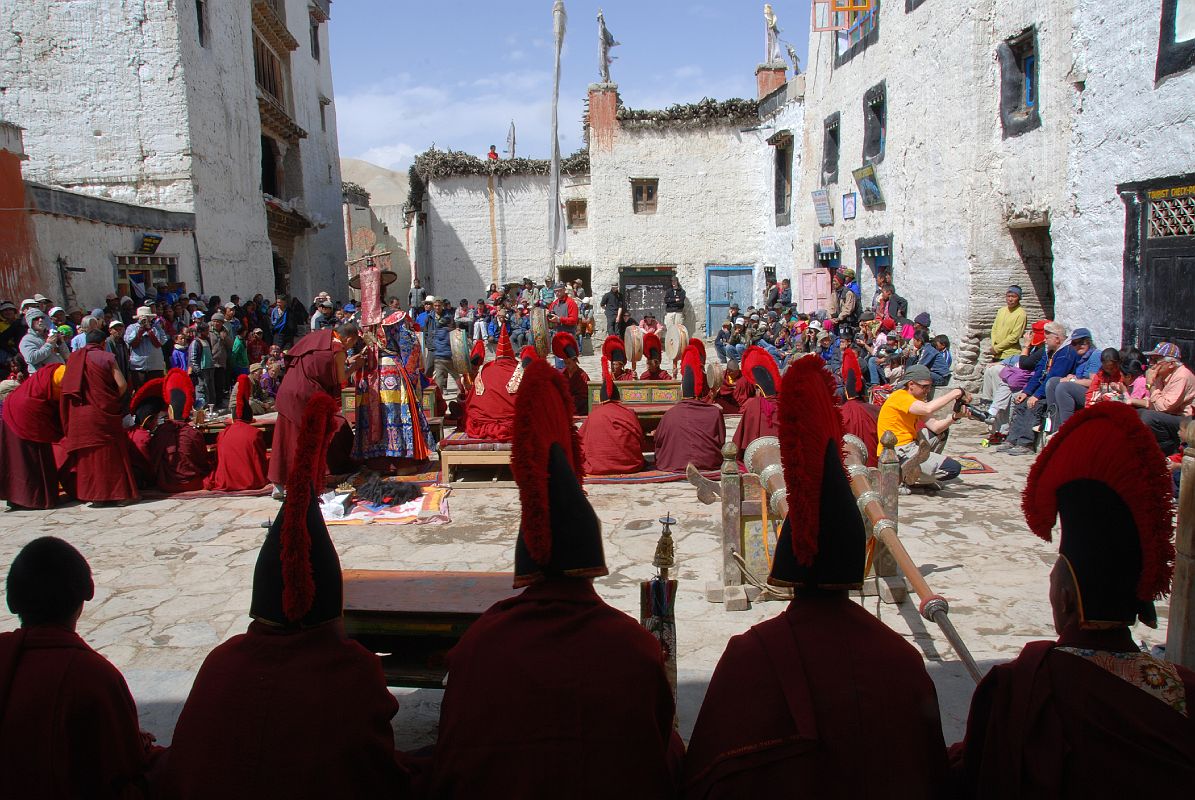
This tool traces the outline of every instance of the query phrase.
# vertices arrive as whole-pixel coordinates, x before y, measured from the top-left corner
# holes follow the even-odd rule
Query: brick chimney
[[[755,72],[757,83],[757,99],[761,100],[784,85],[786,81],[786,66],[779,62],[759,65]]]
[[[616,114],[619,100],[616,83],[596,83],[589,86],[589,123],[591,135],[590,144],[600,150],[609,150],[612,146],[618,126]]]
[[[20,163],[28,158],[24,152],[22,129],[0,119],[0,296],[11,298],[30,297],[34,291],[43,291],[47,288],[39,273],[36,240],[26,198]]]

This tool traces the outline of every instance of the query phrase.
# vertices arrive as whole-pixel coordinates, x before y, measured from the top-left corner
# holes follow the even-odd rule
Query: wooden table
[[[380,655],[387,685],[432,688],[442,688],[446,673],[445,657],[471,624],[494,603],[518,594],[520,590],[512,589],[512,573],[364,570],[344,570],[344,621],[348,636]]]

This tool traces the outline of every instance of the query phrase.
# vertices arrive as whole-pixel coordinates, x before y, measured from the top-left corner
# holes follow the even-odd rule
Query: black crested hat
[[[536,360],[527,367],[516,400],[511,459],[511,465],[519,490],[521,521],[515,548],[515,588],[522,587],[541,580],[566,577],[594,577],[608,574],[603,551],[600,523],[582,489],[583,465],[579,439],[572,422],[573,402],[566,383],[560,372],[543,360]]]
[[[94,595],[94,584],[88,563],[79,551],[66,541],[56,537],[44,536],[33,540],[24,546],[12,562],[7,578],[6,591],[8,608],[27,625],[63,622],[83,602],[91,600]]]
[[[613,378],[608,359],[604,354],[601,359],[602,375],[602,382],[600,390],[600,402],[617,401],[621,400],[621,394]]]
[[[135,423],[139,428],[149,419],[155,417],[166,409],[166,401],[163,397],[165,378],[155,378],[146,382],[134,395],[131,401],[130,406],[134,416]]]
[[[1157,617],[1153,602],[1168,593],[1175,561],[1172,482],[1164,457],[1152,433],[1143,424],[1133,408],[1121,403],[1100,403],[1077,412],[1050,441],[1031,468],[1021,504],[1031,531],[1050,542],[1056,516],[1061,520],[1060,553],[1069,566],[1078,589],[1081,627],[1098,628],[1131,624],[1138,619],[1155,628]]]
[[[343,593],[340,563],[319,507],[314,482],[318,466],[326,460],[326,446],[332,431],[332,420],[338,408],[336,401],[324,392],[315,392],[305,407],[295,460],[286,484],[286,499],[268,532],[259,554],[255,569],[250,614],[260,621],[287,627],[310,628],[341,617],[343,606]]]
[[[780,384],[780,374],[774,358],[763,348],[753,345],[744,352],[742,359],[741,370],[744,377],[752,384],[766,397],[774,397]]]
[[[835,589],[858,588],[863,582],[866,557],[866,532],[842,460],[843,422],[833,399],[835,381],[816,354],[797,359],[785,373],[779,399],[779,438],[783,472],[788,492],[789,511],[777,543],[769,583],[773,585]]]
[[[194,383],[189,375],[181,369],[173,368],[166,373],[162,386],[163,390],[163,400],[168,405],[172,419],[183,421],[190,420],[196,397]]]

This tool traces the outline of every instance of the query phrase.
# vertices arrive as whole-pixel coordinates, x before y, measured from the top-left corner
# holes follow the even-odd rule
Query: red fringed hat
[[[701,354],[694,345],[690,344],[683,353],[681,363],[681,386],[683,398],[693,399],[702,397],[705,392],[704,373]]]
[[[855,350],[851,347],[843,351],[841,373],[846,399],[852,399],[859,396],[863,390],[863,382],[860,364]]]
[[[576,338],[571,334],[563,331],[555,334],[552,340],[552,346],[553,354],[559,359],[576,358],[579,354],[579,347]]]
[[[148,381],[133,395],[130,405],[137,426],[143,426],[146,421],[155,417],[167,408],[166,398],[164,388],[165,378],[155,378]]]
[[[744,379],[756,386],[763,395],[769,397],[775,396],[780,383],[780,374],[774,358],[765,350],[757,346],[750,346],[743,354],[741,366],[741,371]]]
[[[620,362],[625,364],[627,360],[625,345],[623,339],[616,335],[608,335],[602,345],[602,356],[612,362]]]
[[[194,384],[190,376],[180,368],[173,368],[166,373],[163,383],[163,399],[169,408],[171,418],[176,420],[185,421],[190,419],[193,410],[195,399],[195,391]]]
[[[781,530],[768,583],[779,586],[820,587],[832,589],[856,588],[863,583],[867,534],[842,462],[843,421],[834,400],[835,382],[819,357],[811,354],[791,363],[784,377],[779,398],[779,437],[783,472],[788,493],[789,512]]]
[[[662,358],[663,348],[661,341],[657,335],[653,333],[645,333],[643,339],[643,350],[645,358],[655,360],[659,360]]]
[[[501,331],[497,345],[496,354],[496,358],[514,358],[514,351],[508,333],[506,325],[502,325]]]
[[[475,343],[470,353],[469,360],[470,369],[472,373],[476,373],[485,360],[486,354],[486,350],[484,341],[479,339]]]
[[[524,368],[530,364],[530,362],[539,357],[539,354],[535,347],[531,345],[527,345],[520,351],[519,358],[520,362]]]
[[[689,339],[689,346],[695,347],[698,352],[700,360],[700,364],[704,367],[706,363],[706,349],[703,341],[695,336]]]
[[[540,580],[567,577],[593,577],[609,574],[604,559],[599,521],[582,490],[583,464],[579,437],[573,425],[573,400],[563,375],[545,361],[537,359],[526,368],[516,400],[511,457],[511,468],[519,488],[521,519],[515,550],[515,588],[522,587]]]
[[[236,401],[234,411],[234,419],[249,423],[253,422],[253,414],[251,405],[252,387],[251,381],[247,375],[242,374],[238,376],[236,383]]]
[[[620,400],[620,393],[614,381],[613,375],[610,369],[610,361],[604,354],[601,360],[602,376],[602,385],[600,391],[600,400],[604,402]]]
[[[316,391],[306,403],[295,455],[286,485],[286,498],[263,543],[255,568],[250,615],[261,621],[286,627],[312,627],[339,618],[343,607],[343,592],[340,563],[317,502],[317,479],[322,484],[327,444],[332,434],[338,403],[327,393]]]
[[[1031,531],[1050,542],[1056,516],[1061,520],[1060,554],[1068,563],[1078,586],[1082,625],[1095,628],[1131,624],[1138,618],[1148,625],[1157,626],[1153,601],[1168,593],[1175,561],[1172,480],[1157,441],[1131,406],[1106,401],[1075,413],[1051,440],[1030,469],[1021,505]]]

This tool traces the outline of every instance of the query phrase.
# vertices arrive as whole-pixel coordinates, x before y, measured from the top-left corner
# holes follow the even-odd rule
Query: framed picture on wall
[[[845,220],[853,219],[856,217],[857,201],[857,193],[847,193],[842,196],[842,218]]]

